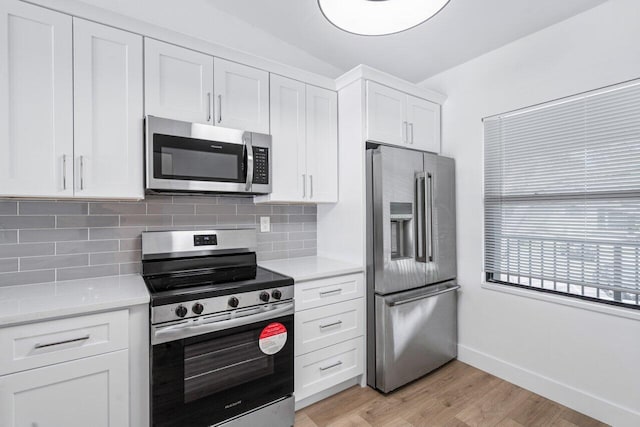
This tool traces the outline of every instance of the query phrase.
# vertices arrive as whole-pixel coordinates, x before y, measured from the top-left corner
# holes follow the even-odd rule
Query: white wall
[[[311,55],[306,52],[271,35],[231,15],[216,8],[212,0],[81,0],[82,2],[184,34],[292,66],[333,78],[343,73],[340,69]]]
[[[611,0],[602,5],[424,81],[423,86],[448,94],[443,113],[443,152],[457,160],[458,267],[460,283],[463,287],[459,305],[460,358],[465,361],[616,426],[640,426],[640,313],[634,310],[635,319],[487,289],[481,287],[482,255],[482,158],[483,131],[481,118],[635,78],[640,78],[640,0]]]

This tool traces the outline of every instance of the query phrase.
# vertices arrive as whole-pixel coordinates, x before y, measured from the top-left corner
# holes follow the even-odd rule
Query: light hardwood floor
[[[509,427],[549,426],[568,427],[593,427],[606,425],[554,402],[458,361],[453,361],[429,375],[387,395],[379,393],[370,388],[353,387],[345,391],[297,412],[295,427],[349,427],[353,426],[394,427],[442,426],[453,427],[484,426]]]

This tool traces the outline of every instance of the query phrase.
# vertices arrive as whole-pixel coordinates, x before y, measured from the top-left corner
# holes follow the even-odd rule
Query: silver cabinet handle
[[[211,92],[207,92],[207,108],[208,112],[207,117],[207,122],[209,122],[209,124],[212,120],[212,108],[213,110],[212,101],[212,96]]]
[[[63,190],[66,190],[67,188],[66,169],[66,154],[63,154],[62,159],[63,177]]]
[[[56,342],[50,343],[41,344],[37,342],[33,348],[38,349],[66,344],[71,343],[85,341],[89,339],[91,335],[87,335],[82,337],[71,339]]]
[[[410,137],[408,137],[410,145],[414,143],[414,138],[413,123],[409,123],[408,125],[409,127],[410,133],[409,131]]]
[[[337,288],[339,289],[336,289],[328,291],[323,291],[318,294],[321,296],[323,296],[338,293],[342,292],[342,288]]]
[[[340,361],[338,361],[328,366],[324,367],[319,367],[320,371],[325,371],[332,368],[342,365],[342,362]]]
[[[322,329],[328,328],[334,326],[341,325],[343,322],[340,320],[338,320],[338,321],[323,325],[319,325],[319,328]]]
[[[81,155],[80,158],[80,190],[84,190],[84,156]]]
[[[313,175],[309,175],[310,185],[310,199],[313,199]]]
[[[302,174],[303,192],[302,197],[305,198],[306,198],[306,174]]]
[[[218,95],[218,118],[217,123],[221,123],[222,119],[222,94]]]
[[[408,143],[408,123],[407,121],[403,121],[402,138],[402,139],[404,143]]]

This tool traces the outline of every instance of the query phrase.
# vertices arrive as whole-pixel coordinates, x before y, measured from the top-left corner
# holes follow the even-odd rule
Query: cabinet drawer
[[[363,274],[354,274],[323,279],[305,282],[295,286],[295,292],[296,310],[298,311],[336,303],[364,296],[364,283]]]
[[[67,318],[56,320],[22,325],[0,329],[0,375],[16,372],[90,356],[128,348],[128,310],[119,311]]]
[[[363,337],[354,339],[303,355],[295,358],[295,400],[299,401],[319,392],[363,373]]]
[[[301,355],[330,346],[334,344],[358,337],[363,335],[364,312],[364,302],[362,298],[303,311],[295,314],[295,355]]]

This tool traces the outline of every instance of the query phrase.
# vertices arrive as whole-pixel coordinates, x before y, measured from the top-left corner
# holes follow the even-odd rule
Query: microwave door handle
[[[246,156],[247,160],[247,168],[245,188],[247,192],[251,191],[253,178],[254,168],[254,157],[252,143],[252,138],[250,133],[245,133],[245,137],[243,139],[245,143]]]

